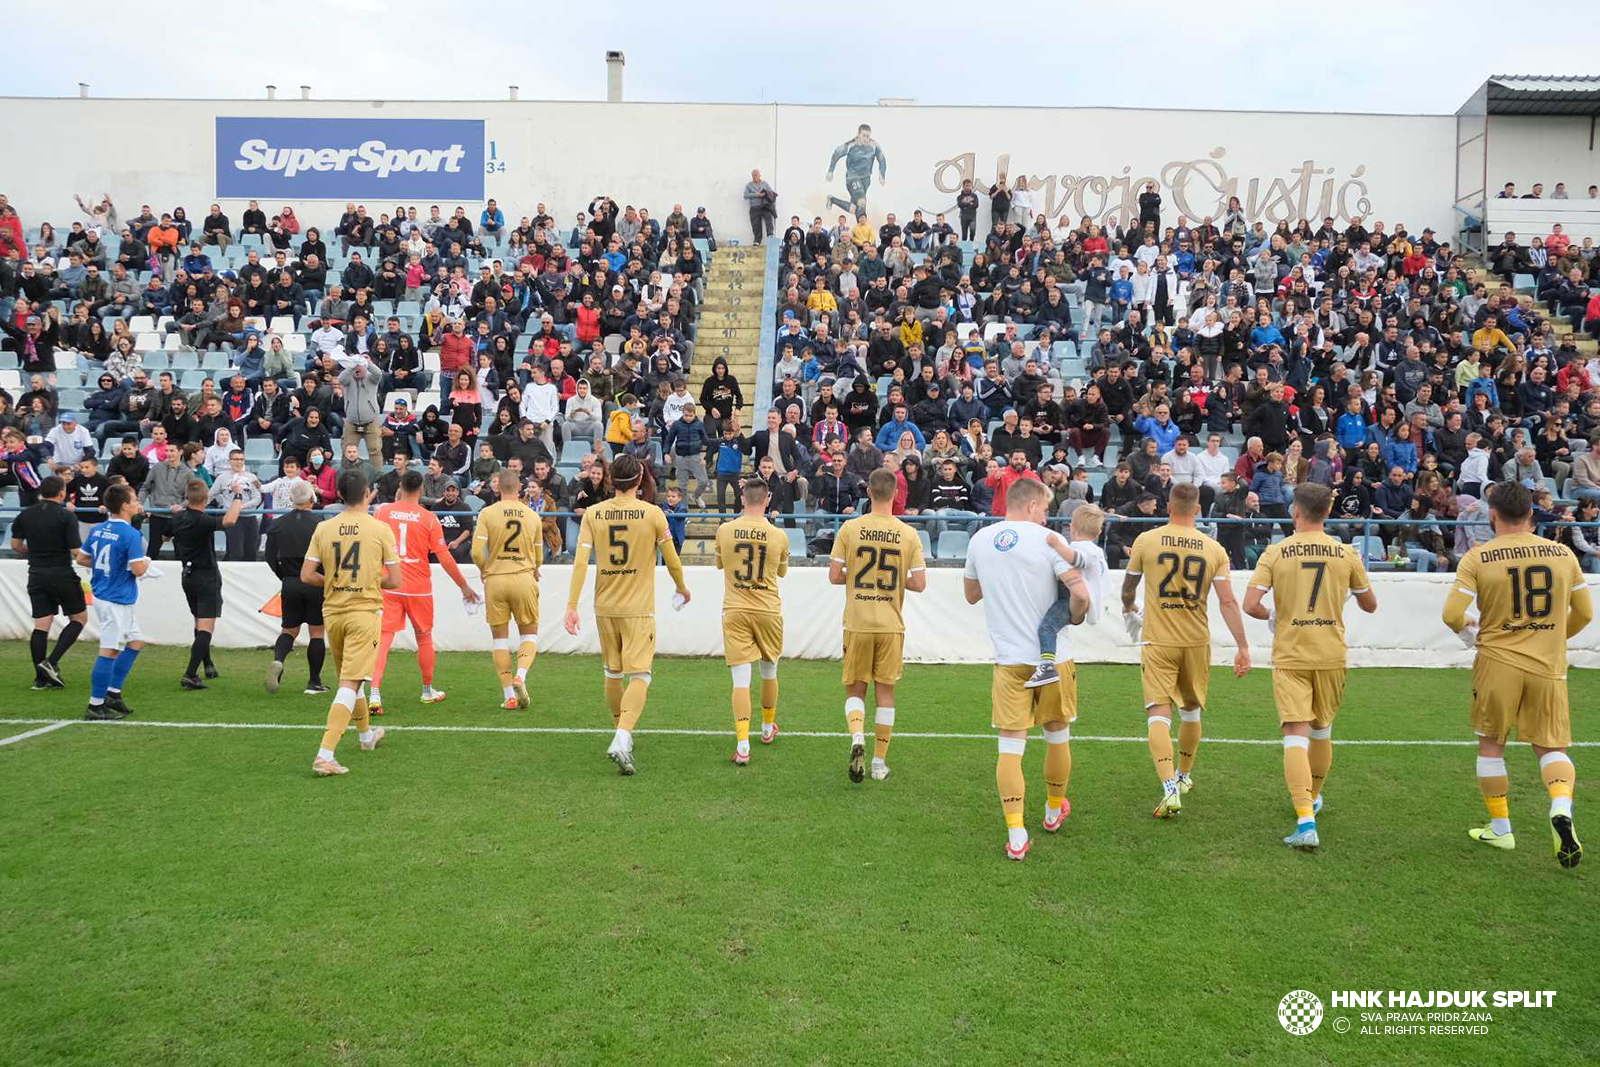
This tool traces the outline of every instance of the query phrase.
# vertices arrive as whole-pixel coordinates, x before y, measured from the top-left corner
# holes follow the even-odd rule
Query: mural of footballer
[[[883,150],[873,138],[870,125],[861,123],[854,138],[842,144],[834,150],[827,170],[827,180],[831,182],[837,165],[842,158],[845,162],[845,182],[850,202],[829,195],[828,204],[856,214],[866,212],[865,196],[870,186],[873,164],[877,164],[880,180],[886,181],[886,160]]]

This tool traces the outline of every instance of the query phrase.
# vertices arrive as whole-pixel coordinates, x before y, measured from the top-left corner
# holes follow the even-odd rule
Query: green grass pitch
[[[1338,745],[1316,855],[1293,854],[1278,842],[1292,827],[1277,744],[1205,744],[1181,818],[1152,820],[1158,788],[1143,744],[1087,738],[1143,736],[1137,668],[1083,666],[1068,823],[1058,836],[1041,833],[1043,743],[1030,744],[1028,815],[1035,848],[1024,864],[1003,860],[985,667],[908,665],[888,781],[848,784],[846,743],[844,729],[837,663],[784,663],[777,745],[754,744],[750,767],[733,767],[727,669],[717,660],[658,660],[632,779],[620,779],[603,755],[610,723],[593,657],[541,657],[532,671],[533,709],[502,712],[488,654],[441,655],[442,706],[418,705],[415,661],[397,654],[385,687],[392,733],[376,754],[344,741],[345,779],[315,780],[308,771],[328,700],[300,695],[305,659],[296,653],[279,696],[261,690],[267,651],[218,651],[223,678],[202,694],[178,690],[183,650],[162,647],[142,656],[126,692],[141,722],[283,724],[286,730],[77,724],[0,747],[0,1065],[546,1064],[1578,1064],[1600,1053],[1596,874],[1600,855],[1567,872],[1551,859],[1544,790],[1527,747],[1509,753],[1517,852],[1483,850],[1464,831],[1484,820],[1470,746]],[[1276,1019],[1285,992],[1360,989],[1557,989],[1553,1009],[1495,1010],[1488,1034],[1400,1038],[1334,1032],[1335,1008],[1314,1035],[1290,1036]],[[1464,741],[1470,681],[1465,671],[1355,670],[1336,740]],[[25,645],[0,644],[5,684],[0,740],[83,711],[90,651],[73,650],[66,693],[29,693]],[[1268,670],[1239,681],[1218,669],[1205,722],[1211,738],[1275,739]],[[1572,672],[1577,740],[1598,742],[1596,677]],[[1577,748],[1579,828],[1598,834],[1589,813],[1600,750]],[[424,732],[417,725],[573,728],[582,732]]]

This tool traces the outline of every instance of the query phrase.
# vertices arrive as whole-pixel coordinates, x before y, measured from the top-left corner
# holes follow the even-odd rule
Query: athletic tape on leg
[[[734,688],[745,689],[750,688],[752,675],[750,663],[730,666],[730,671]]]
[[[759,673],[761,678],[765,680],[772,680],[777,677],[778,665],[775,661],[770,661],[762,660],[759,664]]]

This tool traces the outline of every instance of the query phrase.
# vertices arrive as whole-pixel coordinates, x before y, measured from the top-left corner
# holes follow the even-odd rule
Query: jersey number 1
[[[759,545],[748,542],[739,542],[733,546],[736,554],[741,557],[740,565],[735,569],[734,576],[736,581],[749,582],[758,578],[764,581],[767,556],[767,547],[764,543]]]

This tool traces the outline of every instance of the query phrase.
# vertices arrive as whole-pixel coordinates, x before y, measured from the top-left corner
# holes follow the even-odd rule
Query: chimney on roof
[[[311,86],[307,85],[301,85],[300,88],[302,100],[310,100],[311,96]]]
[[[89,98],[89,83],[83,82],[79,82],[78,85],[80,98],[85,99]]]
[[[266,92],[266,98],[270,101],[276,99],[277,86],[270,84],[265,86]]]
[[[623,74],[625,63],[625,55],[622,51],[608,50],[605,54],[607,69],[607,102],[621,102],[623,98]]]
[[[510,85],[508,88],[509,100],[514,101],[518,101],[519,89],[518,85]]]

